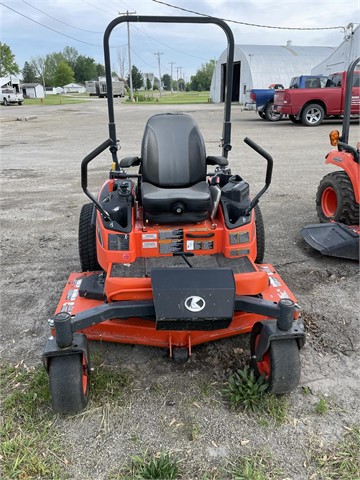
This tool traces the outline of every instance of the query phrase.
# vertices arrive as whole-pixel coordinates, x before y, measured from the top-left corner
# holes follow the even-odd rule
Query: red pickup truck
[[[320,88],[297,89],[293,88],[275,91],[273,108],[276,112],[289,115],[290,120],[296,123],[301,123],[307,126],[315,126],[320,125],[325,117],[336,116],[343,115],[346,72],[342,72],[329,75],[328,79],[324,85]],[[355,71],[354,76],[351,107],[351,113],[358,116],[360,112],[360,71]]]

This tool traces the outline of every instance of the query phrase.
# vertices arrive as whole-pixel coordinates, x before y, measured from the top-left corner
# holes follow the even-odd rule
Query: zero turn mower
[[[229,168],[231,126],[230,118],[233,76],[234,38],[226,22],[215,18],[136,16],[123,16],[111,21],[104,34],[104,52],[108,94],[109,138],[83,159],[81,166],[81,186],[91,202],[83,206],[80,216],[79,247],[82,271],[70,275],[54,315],[50,320],[51,334],[42,357],[49,376],[52,407],[55,412],[68,413],[82,410],[88,404],[90,363],[87,339],[162,347],[168,350],[170,357],[179,362],[187,360],[193,348],[202,343],[250,332],[250,348],[253,365],[257,374],[266,376],[270,392],[277,394],[288,393],[298,385],[300,374],[299,351],[305,343],[305,334],[295,297],[272,265],[262,264],[265,244],[264,226],[258,202],[270,185],[273,162],[270,155],[248,138],[243,141],[267,160],[265,185],[257,195],[250,197],[249,184]],[[153,115],[146,123],[140,155],[119,160],[112,91],[109,36],[115,26],[125,22],[214,24],[222,28],[227,37],[228,43],[222,148],[222,156],[206,156],[204,140],[195,121],[190,115],[175,113]],[[112,170],[96,198],[88,191],[88,164],[107,148],[112,154]],[[138,167],[137,173],[131,173],[130,167]]]

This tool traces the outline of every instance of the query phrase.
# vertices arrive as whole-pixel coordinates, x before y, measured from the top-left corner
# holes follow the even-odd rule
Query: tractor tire
[[[322,106],[318,104],[310,104],[306,106],[305,106],[301,114],[301,122],[306,126],[312,127],[317,126],[321,124],[324,118],[324,110]]]
[[[301,123],[301,119],[299,119],[295,116],[293,115],[289,115],[289,117],[290,121],[296,124],[300,124]]]
[[[257,256],[254,262],[259,264],[263,262],[265,250],[265,231],[263,219],[261,211],[259,205],[256,205],[254,209],[255,217],[256,240],[257,246]]]
[[[79,226],[79,236],[78,240],[79,244],[79,254],[82,272],[102,270],[102,269],[97,260],[96,243],[96,227],[92,223],[92,218],[94,206],[92,203],[83,205],[80,213]]]
[[[282,119],[283,115],[282,113],[277,112],[273,110],[273,103],[269,103],[266,107],[264,113],[266,120],[273,122],[276,122]]]
[[[359,205],[356,201],[352,184],[348,174],[344,171],[338,171],[327,174],[320,182],[316,196],[316,206],[319,219],[321,223],[325,223],[331,220],[349,225],[359,225]]]
[[[51,357],[49,364],[49,379],[51,402],[52,408],[55,413],[66,414],[75,413],[81,411],[87,406],[89,398],[89,370],[88,366],[85,362],[85,355],[77,354],[70,354]]]
[[[287,394],[293,391],[299,384],[301,368],[299,348],[296,339],[280,339],[271,341],[269,349],[264,355],[261,361],[257,362],[254,357],[255,349],[260,337],[261,333],[257,335],[251,335],[251,344],[252,366],[257,377],[264,375],[268,385],[268,392],[274,394]]]

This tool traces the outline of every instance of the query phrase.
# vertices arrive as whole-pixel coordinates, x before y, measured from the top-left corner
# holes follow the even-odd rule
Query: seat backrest
[[[206,179],[206,154],[204,140],[195,121],[191,116],[184,114],[158,114],[151,117],[146,125],[141,148],[142,176],[143,182],[148,182],[161,188],[176,187],[187,187]]]

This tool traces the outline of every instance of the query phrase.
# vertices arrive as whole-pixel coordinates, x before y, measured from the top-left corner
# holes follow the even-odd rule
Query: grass
[[[152,455],[147,452],[142,455],[136,455],[132,457],[132,460],[130,465],[118,473],[114,472],[111,475],[111,480],[138,479],[147,479],[170,480],[178,479],[180,475],[179,464],[179,460],[174,457],[173,455],[162,450],[162,451]]]
[[[258,411],[263,397],[268,386],[265,381],[265,377],[260,375],[259,379],[255,377],[254,371],[247,366],[242,369],[239,369],[229,376],[224,392],[225,395],[228,399],[232,408],[237,409],[241,408],[244,410]]]
[[[315,410],[317,414],[321,415],[325,415],[328,411],[328,406],[326,400],[323,398],[321,398],[317,404],[315,406]]]
[[[131,375],[118,367],[113,367],[104,365],[100,365],[91,372],[90,380],[91,384],[90,399],[96,406],[108,402],[116,401],[116,403],[122,403],[123,398],[127,388],[131,385],[132,381]]]
[[[317,469],[317,473],[322,480],[360,480],[360,426],[353,426],[348,428],[342,441],[330,448],[324,449],[319,449],[312,453],[312,459],[315,463]]]
[[[209,103],[209,97],[210,93],[208,91],[198,92],[175,92],[172,94],[169,92],[162,92],[161,98],[158,92],[154,93],[145,91],[143,92],[136,92],[134,96],[136,100],[136,103],[149,103],[172,104],[198,104]]]
[[[265,452],[257,452],[251,455],[239,457],[234,463],[231,463],[231,467],[228,472],[233,480],[269,480],[282,478],[282,471],[275,465],[271,455]]]
[[[80,97],[81,98],[62,96],[64,95],[52,95],[42,99],[24,99],[23,105],[35,105],[39,106],[48,105],[71,104],[83,103],[87,101],[88,98]]]
[[[67,478],[66,469],[67,460],[63,451],[59,444],[60,436],[53,427],[56,418],[50,409],[47,372],[41,367],[31,369],[22,364],[15,367],[9,366],[1,367],[0,372],[2,395],[2,415],[0,458],[2,465],[2,478],[11,479]]]

